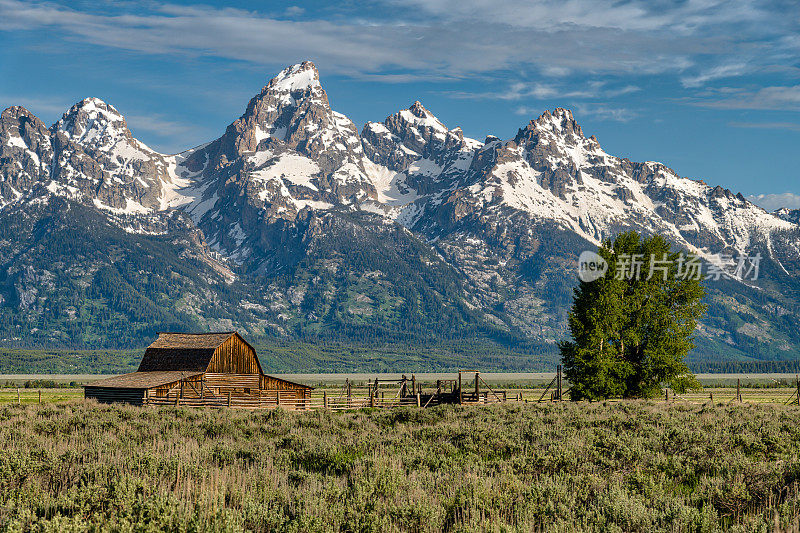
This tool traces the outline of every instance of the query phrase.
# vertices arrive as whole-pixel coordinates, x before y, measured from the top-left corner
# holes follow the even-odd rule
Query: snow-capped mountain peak
[[[399,111],[400,116],[406,121],[409,126],[414,126],[418,128],[427,128],[432,130],[440,135],[445,135],[449,131],[441,121],[422,105],[420,101],[415,101],[408,109]]]
[[[314,64],[305,62],[286,68],[266,84],[219,138],[175,156],[161,155],[134,138],[119,110],[95,97],[78,102],[51,129],[22,107],[9,108],[0,115],[0,222],[15,213],[35,224],[32,205],[64,210],[78,204],[95,218],[130,233],[160,232],[175,219],[192,231],[182,236],[189,264],[197,249],[209,247],[222,259],[241,264],[242,279],[251,274],[265,294],[277,294],[274,275],[286,276],[289,297],[266,298],[258,328],[291,328],[309,321],[304,294],[343,303],[354,288],[371,279],[381,287],[368,297],[377,301],[373,313],[418,301],[412,290],[377,302],[398,272],[396,258],[412,258],[422,274],[435,262],[457,273],[452,286],[436,295],[462,294],[466,306],[501,328],[515,328],[550,342],[564,336],[565,306],[574,278],[574,255],[625,229],[664,236],[676,245],[704,254],[762,253],[770,262],[771,280],[756,289],[773,295],[797,285],[786,281],[800,269],[800,229],[797,212],[768,213],[730,191],[681,176],[661,163],[639,163],[605,153],[594,137],[586,137],[571,111],[559,107],[530,121],[510,140],[488,135],[483,143],[466,137],[460,128],[448,126],[418,101],[378,122],[368,122],[360,133],[349,118],[333,110]],[[326,310],[324,316],[347,316],[357,310],[360,327],[369,322],[359,306],[344,305]],[[295,267],[310,257],[308,273],[292,279]],[[467,309],[449,295],[441,302],[450,309]],[[153,245],[171,247],[177,241],[162,240]],[[80,284],[90,270],[79,267]],[[763,314],[784,312],[774,305]],[[429,279],[446,279],[439,270]],[[345,249],[357,250],[357,255],[340,254]],[[68,266],[72,258],[57,258]],[[28,251],[33,241],[20,244]],[[326,285],[337,278],[342,284]]]
[[[429,176],[438,166],[440,171],[448,164],[447,159],[457,156],[461,161],[462,170],[469,166],[473,153],[482,144],[478,141],[464,137],[461,128],[448,129],[436,116],[422,105],[418,100],[409,107],[387,117],[382,123],[368,122],[362,130],[362,141],[366,152],[371,160],[392,170],[399,171],[407,169],[416,161],[420,161]]]
[[[357,205],[378,195],[370,175],[376,170],[365,155],[357,129],[350,119],[332,109],[313,62],[303,62],[285,69],[272,79],[249,103],[243,115],[229,126],[223,136],[186,156],[176,167],[175,174],[191,178],[194,183],[186,189],[195,198],[184,206],[207,232],[212,245],[230,251],[238,261],[252,254],[251,239],[262,230],[253,227],[253,221],[293,220],[305,209],[325,210],[337,205]]]
[[[158,154],[133,137],[121,113],[101,99],[88,98],[74,105],[47,133],[32,115],[17,107],[4,112],[2,138],[17,164],[6,172],[10,189],[3,194],[6,202],[24,193],[36,180],[43,180],[50,192],[89,199],[98,207],[114,212],[149,213],[176,207],[186,209],[207,232],[212,243],[241,255],[242,245],[262,231],[253,225],[258,220],[294,220],[303,209],[327,210],[334,207],[376,210],[410,227],[424,228],[430,235],[439,234],[456,221],[473,214],[512,209],[536,222],[550,221],[595,243],[624,227],[668,234],[678,243],[699,248],[744,250],[754,241],[791,226],[784,218],[768,214],[728,191],[684,178],[659,163],[635,163],[606,154],[593,136],[586,138],[570,109],[556,108],[531,121],[512,139],[504,141],[489,135],[485,143],[464,137],[460,128],[450,129],[419,101],[379,122],[368,122],[360,134],[347,117],[332,110],[315,65],[307,61],[283,69],[250,101],[243,115],[229,126],[221,138],[176,157]]]
[[[72,106],[49,130],[54,158],[45,188],[49,193],[89,202],[98,208],[116,214],[148,214],[159,210],[164,188],[170,181],[168,157],[156,152],[134,137],[128,127],[124,116],[114,107],[98,98],[87,98]]]
[[[554,134],[566,136],[571,134],[581,138],[584,137],[581,127],[574,118],[571,110],[562,108],[556,108],[551,112],[547,110],[538,118],[530,122],[527,129],[539,131],[547,131]]]
[[[313,62],[309,61],[305,61],[286,68],[270,80],[264,91],[289,92],[305,91],[310,89],[321,88],[319,77],[319,73]]]
[[[125,119],[114,107],[98,98],[86,98],[71,107],[54,126],[55,130],[63,132],[72,140],[76,142],[98,145],[102,138],[113,139],[130,135]]]

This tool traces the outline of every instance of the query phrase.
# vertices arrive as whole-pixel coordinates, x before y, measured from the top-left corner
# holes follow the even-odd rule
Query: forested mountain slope
[[[159,154],[134,137],[120,111],[94,97],[78,102],[49,128],[21,106],[4,110],[0,121],[0,337],[7,346],[142,347],[159,330],[237,329],[256,342],[272,339],[335,339],[341,342],[473,342],[531,353],[555,353],[555,343],[566,334],[565,322],[579,254],[624,229],[659,234],[709,261],[762,254],[758,280],[732,276],[707,282],[709,313],[698,332],[697,359],[790,359],[800,356],[798,216],[786,210],[771,215],[733,192],[683,177],[658,162],[634,162],[607,154],[594,136],[586,137],[570,111],[556,108],[527,123],[513,138],[474,140],[440,122],[420,101],[360,130],[349,118],[333,110],[314,64],[306,62],[287,68],[267,83],[219,138],[176,155]]]

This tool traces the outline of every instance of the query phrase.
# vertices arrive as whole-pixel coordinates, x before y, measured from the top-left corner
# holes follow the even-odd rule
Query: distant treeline
[[[355,343],[320,338],[312,340],[275,340],[255,345],[264,371],[276,373],[377,372],[449,372],[461,369],[476,369],[489,372],[542,372],[555,371],[558,355],[553,346],[532,344],[508,348],[488,340],[454,340],[418,343],[370,341]]]
[[[489,339],[413,342],[369,340],[350,342],[321,337],[302,340],[276,339],[254,343],[264,371],[270,373],[389,372],[448,372],[460,369],[475,369],[498,372],[540,372],[555,371],[557,354],[552,346],[529,344],[507,348]],[[0,374],[102,374],[131,372],[136,370],[144,352],[143,348],[128,350],[89,350],[0,348]]]
[[[554,372],[559,361],[557,350],[551,344],[519,343],[505,346],[495,339],[444,340],[440,341],[403,339],[397,338],[386,340],[364,338],[351,342],[320,336],[301,340],[276,338],[254,342],[264,371],[270,373],[382,372],[449,372],[461,369],[475,369],[488,372]],[[140,349],[118,350],[91,350],[0,348],[0,374],[100,374],[132,372],[136,370],[144,351],[143,345]],[[694,373],[800,373],[800,360],[786,361],[690,361],[689,366]]]
[[[800,361],[796,360],[789,361],[732,361],[716,362],[712,361],[702,362],[694,362],[689,364],[691,370],[696,373],[740,373],[744,374],[751,373],[800,373]]]
[[[136,371],[144,350],[88,350],[44,349],[18,349],[0,348],[0,373],[9,374],[95,374],[122,373]]]
[[[6,380],[4,383],[0,384],[0,388],[5,388],[46,389],[69,388],[78,387],[80,383],[78,381],[60,382],[50,379],[37,379],[33,380],[27,380],[22,383],[19,382]]]

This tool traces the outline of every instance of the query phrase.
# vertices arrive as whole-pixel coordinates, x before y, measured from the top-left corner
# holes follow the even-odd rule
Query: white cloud
[[[511,0],[376,0],[366,16],[358,11],[358,5],[343,3],[319,11],[292,4],[269,13],[240,9],[150,2],[130,12],[115,4],[103,11],[80,10],[64,0],[42,1],[0,0],[0,31],[27,31],[63,37],[66,47],[76,42],[158,56],[205,56],[243,62],[269,73],[306,58],[316,62],[325,75],[339,74],[370,83],[453,82],[465,78],[487,80],[486,87],[497,87],[497,80],[517,79],[503,90],[487,90],[481,93],[449,92],[454,97],[499,99],[518,103],[518,111],[527,114],[537,100],[557,100],[560,106],[583,104],[586,113],[609,120],[626,121],[637,115],[628,101],[618,104],[613,100],[647,87],[646,76],[671,77],[696,94],[684,102],[723,109],[765,109],[800,110],[800,85],[760,87],[756,79],[748,89],[697,90],[712,81],[780,69],[787,77],[800,52],[800,20],[783,15],[765,0],[692,0],[681,2],[652,2],[641,0],[537,0],[523,3]]]
[[[586,104],[578,104],[576,107],[577,112],[582,115],[590,115],[602,120],[621,122],[627,122],[637,117],[638,113],[630,109],[622,107],[616,107],[605,104],[597,104],[590,103]]]
[[[771,86],[752,91],[743,89],[729,87],[705,93],[705,99],[693,102],[699,106],[721,109],[748,109],[771,110],[783,110],[800,111],[800,85],[792,86]]]
[[[515,101],[515,100],[534,99],[543,100],[548,99],[573,100],[596,99],[607,99],[629,94],[640,91],[639,87],[632,85],[627,85],[619,87],[608,87],[606,82],[602,81],[583,82],[582,84],[585,88],[578,90],[569,88],[570,84],[566,83],[554,84],[519,82],[512,82],[506,89],[494,91],[480,92],[450,92],[451,97],[463,99],[493,99]]]
[[[746,198],[751,202],[762,207],[768,211],[773,211],[777,209],[784,208],[796,209],[800,207],[800,195],[789,192],[779,194],[766,194],[750,195]]]
[[[523,3],[507,0],[413,0],[411,4],[382,0],[389,7],[370,19],[359,18],[340,5],[346,17],[327,9],[328,20],[308,18],[315,13],[290,5],[279,17],[241,9],[167,4],[145,4],[149,10],[110,15],[72,9],[67,4],[0,0],[0,30],[35,30],[64,35],[66,39],[151,54],[211,56],[251,62],[258,65],[281,66],[310,57],[330,72],[355,75],[395,73],[400,81],[404,75],[451,76],[476,75],[530,64],[547,76],[564,76],[571,73],[616,73],[629,74],[680,73],[693,66],[711,73],[730,56],[756,55],[765,63],[776,63],[763,46],[760,55],[749,50],[748,36],[755,31],[762,40],[783,39],[780,49],[784,55],[794,41],[786,39],[788,18],[775,15],[758,2],[731,0],[722,8],[714,2],[696,1],[656,5],[646,1],[588,0],[544,0]],[[697,74],[697,81],[710,74]]]
[[[171,120],[159,115],[125,114],[126,121],[134,136],[139,137],[141,132],[149,133],[148,138],[155,139],[151,147],[162,153],[176,153],[184,150],[189,146],[199,144],[211,137],[214,133],[198,125]]]
[[[542,113],[540,109],[535,109],[531,107],[527,106],[519,106],[514,110],[515,114],[525,116],[537,116]]]
[[[157,11],[142,15],[103,15],[84,12],[53,4],[0,0],[0,8],[4,16],[0,28],[8,30],[52,28],[88,43],[159,55],[208,55],[263,64],[287,64],[311,57],[328,63],[331,70],[342,71],[363,69],[369,71],[388,65],[403,64],[409,67],[423,67],[423,60],[415,58],[412,51],[394,48],[383,39],[380,31],[323,21],[303,21],[281,20],[242,10],[227,8],[222,9],[164,4]],[[384,28],[383,32],[390,42],[395,39]]]
[[[285,13],[288,16],[298,16],[304,14],[306,10],[303,8],[299,6],[290,6],[286,8]]]
[[[640,32],[669,31],[684,34],[691,33],[699,27],[729,22],[740,22],[745,15],[752,21],[762,20],[770,15],[751,0],[729,0],[722,7],[721,2],[690,1],[671,4],[641,0],[622,2],[615,0],[543,0],[524,2],[513,0],[410,0],[396,0],[395,4],[412,4],[428,16],[433,15],[450,20],[478,20],[529,29],[557,32],[566,27],[601,28]]]
[[[591,97],[593,93],[586,91],[565,90],[559,87],[537,83],[514,82],[505,90],[501,91],[475,94],[462,93],[465,98],[488,98],[506,100],[519,100],[529,98],[541,99],[560,98],[580,98]]]
[[[737,63],[735,64],[718,65],[698,74],[681,78],[681,81],[684,87],[699,87],[710,81],[724,78],[740,76],[748,72],[748,66],[743,63]]]
[[[758,129],[781,130],[800,131],[800,123],[788,122],[730,122],[729,125],[733,127],[743,128]]]

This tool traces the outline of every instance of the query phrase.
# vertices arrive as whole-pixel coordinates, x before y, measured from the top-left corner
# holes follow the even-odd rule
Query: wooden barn
[[[261,407],[272,401],[276,403],[296,400],[301,403],[309,399],[312,387],[264,374],[254,348],[235,332],[193,334],[183,333],[160,333],[157,339],[148,347],[136,372],[94,382],[85,386],[85,396],[105,403],[122,402],[137,404],[166,404],[224,406]]]

